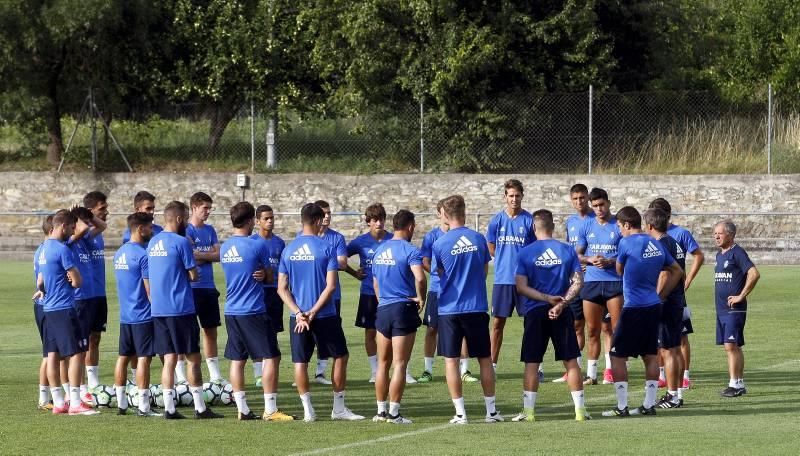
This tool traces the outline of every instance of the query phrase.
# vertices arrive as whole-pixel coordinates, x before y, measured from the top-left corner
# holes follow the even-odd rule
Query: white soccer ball
[[[175,386],[177,404],[183,406],[193,406],[193,397],[190,391],[187,384],[179,384]]]
[[[223,386],[217,383],[208,382],[203,384],[203,396],[206,404],[211,405],[215,405],[219,403],[221,397]]]
[[[126,390],[126,394],[128,402],[128,406],[130,407],[139,408],[140,398],[138,388],[134,385],[127,385]]]
[[[220,403],[224,405],[229,405],[234,404],[234,395],[233,397],[234,391],[232,385],[229,383],[225,383],[222,389],[220,396]]]
[[[115,388],[113,386],[105,385],[99,385],[92,390],[92,394],[95,404],[99,407],[117,407],[117,400]]]

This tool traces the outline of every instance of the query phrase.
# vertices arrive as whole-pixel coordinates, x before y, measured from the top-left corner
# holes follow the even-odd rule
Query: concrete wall
[[[727,214],[757,213],[733,217],[739,228],[738,240],[766,262],[800,263],[800,243],[797,238],[800,215],[794,215],[800,198],[800,175],[631,176],[615,175],[502,175],[426,174],[356,176],[315,174],[260,174],[250,176],[250,188],[245,191],[245,198],[252,202],[270,204],[278,212],[296,212],[303,203],[317,199],[327,199],[332,205],[335,213],[354,213],[335,217],[333,225],[351,239],[364,227],[357,215],[371,202],[382,201],[390,215],[399,208],[406,208],[419,213],[433,213],[437,199],[457,192],[466,198],[469,224],[484,230],[491,214],[503,208],[503,182],[511,176],[520,179],[526,187],[524,207],[530,210],[546,207],[557,214],[569,214],[568,188],[576,182],[605,188],[609,192],[613,210],[629,204],[643,209],[655,197],[665,197],[671,202],[677,223],[688,226],[705,247],[710,249],[713,223]],[[235,186],[235,173],[108,173],[0,173],[0,251],[27,252],[38,243],[41,217],[28,214],[32,211],[48,212],[80,202],[83,195],[90,190],[99,190],[108,194],[111,213],[108,243],[113,248],[123,228],[125,215],[132,209],[132,197],[138,191],[144,189],[157,195],[159,208],[172,199],[187,200],[194,191],[204,191],[214,198],[215,211],[211,219],[223,238],[229,231],[228,207],[242,198],[242,191]],[[278,216],[276,231],[292,237],[298,226],[297,216]],[[423,233],[437,222],[433,216],[419,216],[418,222]]]

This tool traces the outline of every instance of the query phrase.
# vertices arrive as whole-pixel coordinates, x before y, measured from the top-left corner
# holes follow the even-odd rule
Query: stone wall
[[[676,222],[688,226],[707,249],[713,248],[710,236],[714,222],[728,214],[752,214],[733,216],[739,228],[738,240],[769,262],[800,263],[800,243],[797,238],[800,217],[795,208],[800,200],[800,175],[688,176],[556,175],[489,175],[437,174],[377,175],[362,176],[313,174],[259,174],[250,176],[250,187],[243,196],[251,202],[270,204],[279,214],[296,212],[304,202],[322,199],[330,201],[336,214],[333,225],[350,239],[364,227],[357,215],[371,202],[382,201],[390,215],[399,208],[406,208],[418,213],[433,213],[437,199],[456,193],[464,195],[467,202],[468,224],[483,231],[491,215],[503,207],[503,182],[510,177],[520,178],[526,189],[523,206],[530,210],[546,207],[561,217],[571,212],[568,196],[568,187],[577,182],[608,189],[614,210],[628,204],[644,209],[649,201],[658,196],[667,198],[672,204]],[[37,211],[45,213],[80,202],[83,195],[90,190],[100,190],[109,195],[111,217],[107,243],[113,248],[123,228],[125,215],[132,209],[132,197],[138,191],[144,189],[158,195],[157,208],[174,199],[186,201],[194,191],[204,191],[214,198],[215,211],[210,221],[224,238],[229,231],[228,207],[242,199],[243,191],[235,186],[235,173],[108,173],[13,173],[0,173],[0,251],[29,252],[39,241],[41,216],[31,213]],[[278,215],[276,232],[292,237],[298,226],[297,215]],[[437,222],[432,215],[419,215],[419,231],[424,232]]]

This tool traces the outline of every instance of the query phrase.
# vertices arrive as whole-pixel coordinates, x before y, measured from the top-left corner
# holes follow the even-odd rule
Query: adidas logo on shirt
[[[292,261],[311,261],[315,260],[315,256],[311,254],[311,252],[307,244],[305,244],[300,248],[298,249],[288,258]]]
[[[588,238],[594,238],[596,237],[594,233],[590,233],[587,237]]]
[[[455,255],[477,251],[478,249],[468,238],[462,235],[453,247],[451,251],[451,255]]]
[[[393,258],[392,253],[390,248],[384,251],[379,255],[373,258],[373,265],[385,265],[392,266],[396,265],[396,261]]]
[[[149,256],[154,257],[165,257],[167,256],[167,252],[164,248],[163,244],[163,240],[160,240],[150,249]]]
[[[243,259],[238,252],[235,245],[234,245],[224,254],[221,259],[221,263],[239,263],[243,262]]]
[[[126,254],[124,253],[115,261],[114,265],[114,269],[117,270],[128,270],[129,268],[126,259]]]
[[[652,241],[648,241],[648,244],[645,250],[642,255],[642,258],[649,258],[653,257],[662,256],[662,252],[654,245]]]
[[[676,245],[677,250],[676,253],[676,259],[685,259],[685,253],[683,249],[682,249],[680,245]]]
[[[551,248],[549,248],[539,256],[535,262],[535,266],[548,266],[561,265],[562,261],[555,253]]]

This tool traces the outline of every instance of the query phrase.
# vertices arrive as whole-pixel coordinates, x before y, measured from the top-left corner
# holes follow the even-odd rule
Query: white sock
[[[643,404],[644,408],[649,408],[653,407],[656,403],[657,394],[658,390],[658,380],[647,380],[645,383],[645,396]]]
[[[605,360],[605,369],[611,369],[611,359],[610,352],[605,352],[604,358]]]
[[[265,411],[267,415],[269,415],[277,411],[277,393],[264,393]]]
[[[615,382],[614,384],[618,403],[617,408],[621,410],[625,409],[628,405],[628,382]]]
[[[325,359],[318,359],[317,361],[315,377],[316,376],[324,375],[327,369],[328,364],[328,360],[327,358]],[[375,372],[376,368],[377,367],[373,367],[373,372]]]
[[[745,388],[745,384],[743,379],[742,378],[738,378],[740,379],[737,379],[737,386],[735,387],[742,389],[740,388]]]
[[[389,405],[389,415],[393,417],[397,417],[399,415],[400,403],[396,402],[390,402]]]
[[[311,395],[309,391],[307,393],[300,395],[300,397],[304,411],[304,416],[311,416],[315,414],[314,409],[311,402]]]
[[[538,372],[544,373],[543,365],[541,364],[540,363],[538,370]]]
[[[376,373],[377,369],[377,357],[378,356],[374,355],[372,356],[368,356],[369,363],[371,368],[371,374],[373,377]]]
[[[376,401],[377,407],[377,414],[386,413],[387,411],[387,402],[385,401]]]
[[[497,368],[497,363],[492,363],[493,370],[496,372]]]
[[[469,358],[463,358],[459,360],[460,366],[460,375],[464,375],[469,369]]]
[[[222,377],[219,367],[219,361],[217,357],[211,357],[206,359],[206,362],[209,372],[210,381],[213,382],[220,380]]]
[[[735,388],[737,387],[737,379],[733,378],[730,378],[728,387]]]
[[[463,417],[466,417],[464,398],[462,397],[456,399],[452,399],[452,401],[455,407],[456,415]]]
[[[200,413],[204,412],[206,409],[205,401],[203,395],[202,387],[189,386],[189,389],[193,397],[194,407],[197,412]]]
[[[688,370],[684,370],[683,377],[685,379],[690,379],[690,370],[686,369]]]
[[[115,388],[117,398],[118,408],[123,409],[127,409],[128,407],[127,397],[126,393],[125,386],[114,385],[114,390]]]
[[[185,370],[185,360],[178,360],[176,364],[175,371],[175,383],[183,383],[187,382]]]
[[[90,388],[94,388],[99,385],[99,366],[89,366],[85,366],[86,370],[88,387]]]
[[[486,407],[487,415],[491,415],[496,414],[496,397],[494,396],[484,396],[485,405]]]
[[[62,408],[64,405],[64,394],[63,390],[59,387],[50,388],[50,393],[53,399],[53,403],[54,407]]]
[[[80,396],[82,397],[87,394],[88,394],[88,387],[86,384],[82,384],[79,389],[80,391]]]
[[[79,387],[72,387],[71,385],[70,390],[70,407],[76,407],[80,406],[81,400],[80,390]]]
[[[344,411],[345,407],[345,394],[344,390],[339,392],[334,392],[333,409],[333,413],[340,413]]]
[[[597,377],[598,364],[598,360],[593,360],[589,359],[587,363],[587,376],[593,379],[596,379]]]
[[[245,415],[250,413],[250,410],[247,404],[245,396],[246,395],[245,391],[238,391],[233,393],[234,398],[237,408],[240,413]]]
[[[574,405],[576,409],[581,408],[583,408],[585,403],[584,400],[584,393],[583,389],[578,391],[572,391],[571,394],[574,404]]]
[[[69,394],[70,392],[70,387],[69,383],[63,383],[62,386],[63,390],[65,394]]]
[[[163,392],[164,402],[165,406],[164,407],[166,412],[171,413],[169,414],[175,413],[175,401],[176,393],[175,389],[164,389]]]
[[[537,397],[537,392],[527,391],[523,391],[523,408],[535,408],[535,405]]]
[[[150,398],[151,393],[149,389],[138,389],[139,398],[139,404],[138,408],[140,412],[146,413],[150,410],[151,400],[151,396]]]
[[[679,400],[683,399],[684,388],[678,388],[677,391],[677,399]]]
[[[263,371],[263,362],[261,361],[256,361],[253,363],[253,367],[254,377],[257,379],[262,377]]]
[[[43,385],[39,385],[39,404],[43,405],[48,403],[49,402],[49,398],[50,390],[48,386]]]
[[[433,357],[424,357],[424,371],[432,374],[434,359]]]
[[[577,362],[578,366],[582,365],[583,357],[579,355],[576,360],[577,360]]]
[[[665,380],[665,369],[664,367],[660,367],[659,370],[659,379],[661,380]]]

